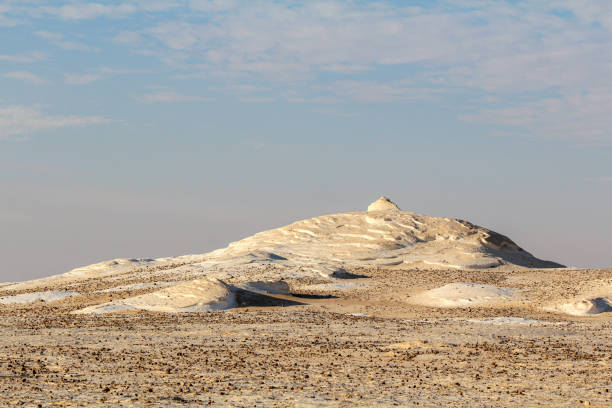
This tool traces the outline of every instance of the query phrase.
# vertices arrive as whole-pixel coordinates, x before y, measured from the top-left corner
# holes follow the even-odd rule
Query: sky
[[[62,273],[79,266],[119,257],[158,257],[207,252],[257,232],[323,214],[362,210],[383,194],[406,210],[430,215],[462,218],[504,234],[538,257],[577,267],[612,267],[612,5],[609,0],[511,0],[346,1],[128,0],[100,1],[0,0],[0,281],[16,281]]]

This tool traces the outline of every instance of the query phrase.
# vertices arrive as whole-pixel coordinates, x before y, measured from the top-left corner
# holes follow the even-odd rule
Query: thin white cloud
[[[213,11],[217,12],[230,10],[237,7],[240,4],[235,0],[189,0],[189,6],[192,10],[203,11]]]
[[[63,35],[59,33],[51,32],[44,30],[40,30],[33,33],[36,35],[44,39],[51,41],[59,41],[63,39]]]
[[[96,69],[96,71],[106,75],[133,75],[150,74],[155,71],[143,69],[122,68],[118,68],[103,66]]]
[[[362,102],[372,102],[376,103],[383,102],[390,102],[404,100],[425,100],[434,98],[441,90],[434,88],[422,88],[409,81],[398,81],[387,83],[372,81],[360,81],[354,80],[352,81],[336,81],[330,88],[332,92],[338,95],[344,96],[350,99]]]
[[[33,73],[26,71],[15,71],[9,72],[2,75],[7,78],[19,80],[29,84],[40,85],[47,84],[48,81]]]
[[[51,115],[44,113],[39,107],[35,107],[16,105],[0,105],[0,140],[5,140],[10,138],[27,136],[33,133],[67,127],[90,125],[106,123],[111,121],[106,118],[98,116],[79,116],[73,115],[63,116]]]
[[[235,84],[248,82],[278,91],[277,95],[293,101],[356,101],[368,103],[389,103],[459,96],[462,100],[461,118],[473,122],[520,127],[534,135],[567,137],[593,140],[611,138],[606,129],[612,128],[612,119],[607,119],[598,101],[609,102],[601,90],[610,88],[608,78],[612,68],[612,2],[579,0],[505,2],[444,0],[409,4],[388,1],[364,2],[335,0],[310,2],[210,0],[163,1],[125,0],[118,2],[72,2],[58,6],[47,0],[39,0],[36,11],[29,2],[23,14],[35,18],[57,18],[65,20],[84,20],[98,18],[120,18],[157,12],[155,19],[143,18],[123,32],[112,26],[108,33],[115,43],[131,47],[133,52],[157,58],[174,70],[174,79],[219,81],[231,93]],[[193,97],[165,93],[137,96],[141,102],[186,101]],[[38,32],[59,47],[78,49],[88,45],[71,42],[57,33]],[[242,92],[238,98],[258,98],[256,93]],[[11,11],[5,5],[0,14],[13,18]],[[163,13],[175,8],[181,12]],[[295,91],[287,97],[286,89]]]
[[[587,141],[612,140],[612,129],[610,125],[609,106],[612,106],[612,88],[602,88],[589,92],[584,92],[553,96],[543,99],[497,104],[489,108],[480,108],[473,112],[460,115],[461,119],[469,122],[508,126],[515,128],[517,134],[555,138],[579,139]]]
[[[72,51],[89,51],[92,49],[88,45],[81,42],[75,41],[65,40],[63,34],[53,32],[45,31],[36,31],[35,34],[40,37],[48,41],[52,44],[62,49]]]
[[[136,45],[142,43],[142,35],[137,32],[126,31],[122,31],[115,35],[113,41],[121,44]]]
[[[151,93],[138,96],[135,96],[134,99],[141,103],[149,104],[154,103],[169,103],[192,102],[209,102],[215,100],[212,98],[186,95],[178,93],[174,91],[161,91],[159,92]]]
[[[93,49],[92,48],[85,44],[81,42],[71,41],[60,41],[53,44],[64,50],[75,51],[90,51]]]
[[[337,63],[333,63],[326,66],[325,65],[321,67],[322,71],[338,73],[343,74],[349,74],[360,73],[373,70],[373,66]]]
[[[101,17],[120,18],[137,11],[137,8],[131,4],[112,4],[90,3],[75,3],[57,7],[45,7],[44,10],[48,13],[59,17],[65,20],[88,20]]]
[[[184,5],[184,1],[162,0],[136,0],[131,2],[140,10],[148,12],[160,12],[167,11],[178,8]]]
[[[89,84],[102,79],[102,76],[98,74],[64,74],[64,79],[66,84],[73,85],[82,85]]]
[[[170,48],[178,50],[191,49],[202,37],[203,26],[196,26],[192,24],[184,22],[165,22],[157,25],[146,32],[156,38]]]
[[[124,18],[138,12],[155,12],[157,13],[167,11],[181,6],[182,2],[177,1],[147,0],[130,0],[117,4],[109,4],[101,2],[83,3],[76,2],[57,7],[58,6],[51,6],[43,7],[42,10],[47,13],[65,20],[90,20],[98,18]]]
[[[14,54],[0,54],[0,61],[15,63],[29,63],[38,62],[46,59],[46,54],[36,51],[28,52]]]
[[[309,2],[289,7],[286,3],[266,3],[256,2],[236,8],[221,7],[211,23],[201,24],[184,21],[170,21],[159,24],[145,32],[173,51],[187,52],[190,58],[183,64],[204,67],[206,73],[221,72],[228,78],[250,76],[258,81],[277,82],[282,81],[315,85],[320,95],[290,94],[286,98],[295,102],[333,100],[338,98],[373,103],[431,99],[450,94],[471,94],[461,119],[520,128],[520,132],[538,136],[573,138],[587,140],[610,139],[612,124],[604,107],[610,105],[605,91],[608,74],[612,69],[612,38],[609,32],[594,32],[591,26],[552,14],[545,4],[505,4],[440,2],[430,8],[399,7],[386,3]],[[584,2],[570,1],[564,3],[590,25],[594,20],[605,26],[611,6],[583,7]],[[376,79],[346,79],[323,85],[319,80],[324,71],[346,76],[364,73]],[[387,66],[409,67],[404,77],[410,80],[392,80],[376,72]],[[216,12],[214,2],[198,1],[199,7],[206,12]],[[492,106],[485,100],[494,94],[500,102]],[[524,93],[532,95],[528,99],[517,97]]]
[[[590,24],[595,23],[599,23],[608,29],[612,29],[612,4],[608,1],[571,0],[562,0],[556,6],[560,8],[564,8],[571,11],[578,18],[585,22]]]
[[[102,66],[92,70],[90,72],[81,74],[67,73],[64,74],[64,83],[71,85],[86,85],[100,80],[107,77],[123,75],[140,75],[153,73],[149,70],[139,69],[129,69],[115,68]]]

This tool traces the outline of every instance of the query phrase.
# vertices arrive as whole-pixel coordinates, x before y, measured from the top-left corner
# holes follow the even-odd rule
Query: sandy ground
[[[293,295],[262,296],[244,293],[237,299],[241,307],[222,312],[176,314],[137,312],[97,315],[74,315],[69,312],[113,299],[151,292],[154,288],[138,286],[126,293],[107,291],[104,279],[90,279],[68,289],[83,294],[55,301],[0,305],[0,406],[200,406],[204,405],[245,407],[390,406],[540,406],[545,407],[612,406],[612,312],[589,317],[576,317],[542,310],[547,305],[585,293],[594,293],[612,283],[612,270],[411,270],[363,269],[350,272],[368,277],[330,282],[300,279],[288,280]],[[420,292],[455,282],[471,282],[514,288],[522,295],[515,301],[477,307],[439,308],[422,306],[410,302]],[[133,284],[128,275],[122,280],[113,279],[112,286]],[[167,281],[181,281],[181,276],[166,276]],[[1,297],[15,294],[0,289]],[[46,290],[67,290],[61,287],[50,287]]]

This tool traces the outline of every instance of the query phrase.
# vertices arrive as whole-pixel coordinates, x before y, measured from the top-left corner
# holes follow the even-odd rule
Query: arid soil
[[[76,291],[89,294],[52,302],[0,305],[0,406],[219,406],[223,407],[410,406],[475,406],[612,407],[612,312],[588,317],[575,317],[543,310],[545,305],[612,283],[612,270],[493,270],[471,271],[449,270],[361,270],[350,271],[365,278],[343,280],[345,287],[318,282],[290,281],[292,296],[262,296],[246,293],[239,296],[240,307],[222,312],[179,314],[137,312],[95,315],[74,315],[69,312],[111,299],[155,290],[150,288],[124,293],[90,293],[105,286],[98,280],[85,281]],[[524,300],[492,306],[453,308],[424,307],[409,302],[413,294],[452,282],[475,282],[520,289]]]

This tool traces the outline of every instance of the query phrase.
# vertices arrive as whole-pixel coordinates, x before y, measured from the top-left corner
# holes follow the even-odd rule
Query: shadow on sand
[[[304,305],[307,303],[304,303],[288,299],[280,298],[243,290],[236,290],[235,294],[237,303],[239,307],[264,307],[283,306],[281,307]]]

